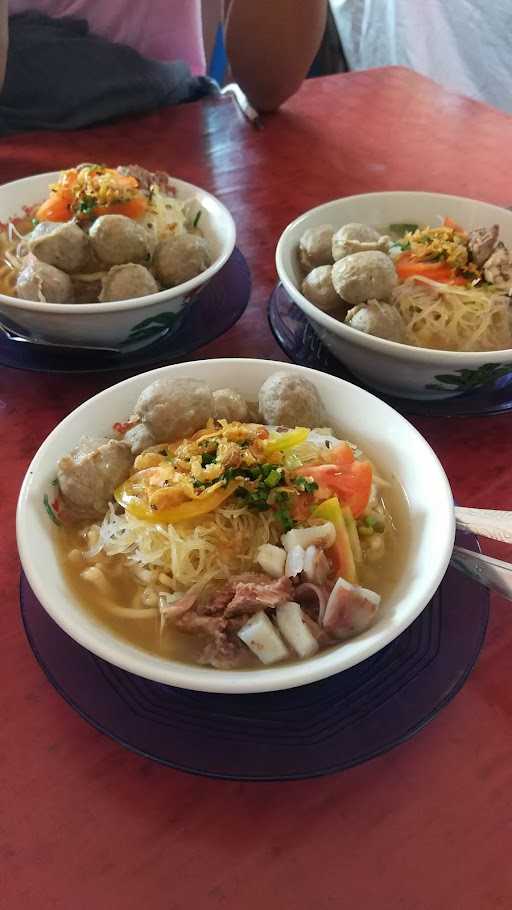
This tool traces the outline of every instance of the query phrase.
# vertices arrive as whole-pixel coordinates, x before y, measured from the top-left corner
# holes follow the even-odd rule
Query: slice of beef
[[[148,193],[152,184],[156,185],[164,194],[174,196],[176,193],[176,188],[172,182],[172,178],[166,173],[162,171],[158,171],[152,172],[138,165],[128,165],[117,167],[118,172],[125,176],[131,176],[138,180],[140,188],[143,192]]]
[[[209,616],[223,614],[235,595],[237,583],[241,583],[261,585],[265,585],[276,580],[263,573],[245,573],[233,577],[206,602],[197,606],[197,612],[201,615]]]
[[[164,605],[160,604],[160,615],[163,622],[170,621],[176,623],[186,613],[193,608],[197,600],[197,595],[189,592],[185,594],[178,600]]]
[[[477,266],[481,267],[487,260],[495,249],[498,240],[499,232],[499,226],[496,224],[488,228],[478,228],[470,232],[468,236],[468,246],[472,259]]]
[[[221,589],[216,592],[206,603],[200,604],[197,607],[197,611],[200,615],[209,616],[223,615],[227,606],[230,602],[234,594],[234,586],[232,583],[228,583]]]
[[[221,617],[213,617],[201,616],[192,608],[174,620],[174,624],[176,628],[187,633],[198,634],[208,636],[214,636],[219,633],[223,633],[225,629],[225,620]]]
[[[240,640],[234,638],[226,632],[218,631],[206,645],[202,653],[199,658],[200,663],[212,666],[218,669],[233,669],[240,668],[247,664],[247,650]]]
[[[292,593],[293,587],[290,579],[283,576],[282,578],[263,582],[244,582],[238,581],[235,586],[235,592],[225,611],[225,618],[245,613],[253,613],[265,608],[274,608],[292,600]]]
[[[262,573],[248,573],[233,578],[214,594],[207,603],[198,603],[196,595],[188,593],[176,601],[160,608],[163,623],[168,621],[182,631],[203,637],[207,640],[198,662],[220,669],[232,669],[246,665],[249,657],[248,649],[236,635],[253,613],[263,609],[274,608],[291,600],[293,587],[289,578],[273,579]]]

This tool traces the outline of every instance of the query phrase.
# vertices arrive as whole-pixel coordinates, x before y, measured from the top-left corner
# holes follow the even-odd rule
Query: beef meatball
[[[340,228],[334,235],[332,241],[332,255],[335,262],[347,256],[357,252],[376,250],[387,252],[389,247],[389,238],[380,236],[378,232],[371,226],[358,223],[349,223]]]
[[[249,410],[246,402],[238,392],[228,388],[224,388],[213,392],[213,415],[214,419],[225,419],[231,421],[238,421],[242,422],[247,420],[249,415]]]
[[[332,276],[333,285],[338,294],[349,304],[353,306],[373,298],[388,301],[397,282],[395,267],[391,258],[381,251],[368,251],[352,254],[336,262],[333,267]]]
[[[212,416],[214,407],[212,392],[207,384],[198,380],[186,378],[177,380],[169,379],[160,379],[155,381],[141,393],[135,407],[135,413],[142,421],[152,435],[156,443],[171,441],[190,435],[203,427]]]
[[[107,302],[141,297],[158,292],[159,287],[150,271],[142,265],[134,263],[129,263],[112,267],[102,281],[102,288],[99,298],[100,302]]]
[[[325,224],[307,229],[300,238],[299,245],[299,259],[302,267],[307,272],[319,266],[332,264],[333,260],[332,253],[332,241],[334,230],[331,225]]]
[[[56,303],[73,303],[73,289],[70,277],[64,272],[53,266],[39,261],[33,256],[29,255],[26,259],[24,266],[18,275],[16,283],[16,293],[19,298],[34,301]]]
[[[96,440],[84,437],[78,446],[60,460],[57,469],[57,477],[67,513],[76,519],[85,518],[95,518],[103,516],[116,487],[129,476],[133,463],[133,457],[129,446],[124,442],[111,439]]]
[[[89,303],[97,303],[99,299],[102,287],[102,282],[101,278],[85,279],[83,277],[71,276],[74,302],[78,304]]]
[[[320,309],[326,312],[334,314],[336,310],[340,311],[343,310],[343,304],[332,283],[332,266],[327,265],[316,267],[307,275],[302,284],[302,293],[308,300]]]
[[[191,279],[207,269],[210,264],[210,257],[207,242],[201,236],[185,233],[175,236],[170,236],[160,241],[155,250],[153,258],[153,265],[155,273],[158,278],[165,287],[174,287]]]
[[[261,387],[259,394],[259,410],[266,424],[273,426],[296,427],[294,426],[315,427],[322,426],[325,421],[324,409],[318,394],[313,384],[307,380],[292,373],[278,372],[268,377]]]
[[[139,422],[128,429],[124,435],[123,440],[130,446],[131,452],[135,455],[156,444],[156,440],[151,432],[143,422]]]
[[[27,239],[27,247],[39,260],[62,270],[67,273],[79,272],[85,268],[89,260],[90,254],[90,245],[88,237],[74,221],[61,223],[49,222],[42,222],[36,226]]]
[[[345,323],[355,329],[371,335],[398,342],[405,342],[405,328],[401,315],[393,305],[376,299],[371,299],[365,304],[356,306],[347,313]]]
[[[120,215],[103,215],[96,219],[92,225],[89,234],[91,244],[96,255],[101,262],[109,266],[130,263],[138,263],[148,260],[151,253],[149,236],[144,228],[133,219]]]

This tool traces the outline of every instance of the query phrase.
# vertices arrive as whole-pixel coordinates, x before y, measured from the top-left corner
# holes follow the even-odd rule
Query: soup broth
[[[98,622],[108,627],[115,635],[144,650],[167,659],[196,664],[204,647],[205,641],[201,636],[184,633],[169,623],[163,627],[157,609],[150,610],[142,606],[145,597],[151,599],[151,590],[168,591],[165,581],[165,574],[159,569],[156,583],[148,584],[147,578],[137,577],[134,568],[124,556],[107,556],[101,554],[85,563],[82,554],[89,523],[80,527],[62,528],[57,534],[57,544],[64,574],[71,590],[86,611],[93,615]],[[394,479],[383,492],[381,502],[388,520],[384,532],[369,537],[364,560],[358,567],[358,584],[378,593],[385,602],[401,576],[407,555],[409,535],[409,518],[405,495]],[[81,575],[86,565],[101,568],[111,588],[108,597],[99,591]],[[247,649],[247,658],[242,669],[252,670],[261,669],[262,663]],[[113,609],[116,605],[133,608],[131,617]],[[372,552],[371,540],[377,541],[382,553]],[[258,566],[247,566],[247,571],[258,571]],[[290,662],[298,658],[288,658],[286,662]],[[277,535],[274,540],[280,542]]]

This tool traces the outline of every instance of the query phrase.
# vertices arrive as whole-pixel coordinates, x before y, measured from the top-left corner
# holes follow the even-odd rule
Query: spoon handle
[[[451,559],[451,564],[465,575],[492,591],[512,600],[512,564],[457,546],[455,545]]]
[[[460,530],[469,531],[478,535],[503,542],[512,544],[512,512],[508,511],[494,510],[484,510],[472,508],[467,508],[455,507],[456,526]]]
[[[83,344],[74,344],[66,342],[52,342],[36,336],[24,335],[19,331],[12,329],[3,322],[0,321],[0,334],[4,335],[11,341],[25,344],[57,348],[63,350],[67,349],[70,350],[99,351],[111,353],[120,353],[121,349],[102,346],[95,346]]]

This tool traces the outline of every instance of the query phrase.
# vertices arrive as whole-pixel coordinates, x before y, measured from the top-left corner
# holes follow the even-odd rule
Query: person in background
[[[509,37],[512,30],[512,3],[508,0],[431,0],[425,3],[408,0],[340,0],[329,0],[349,69],[355,70],[392,65],[406,66],[454,90],[512,113],[512,72]]]
[[[102,122],[124,114],[145,112],[169,104],[192,100],[216,89],[206,77],[205,36],[210,46],[219,20],[224,26],[224,39],[231,76],[242,87],[252,104],[260,111],[275,110],[300,87],[320,46],[326,22],[328,0],[202,0],[175,0],[0,0],[0,113],[0,135],[27,129],[70,129]]]

